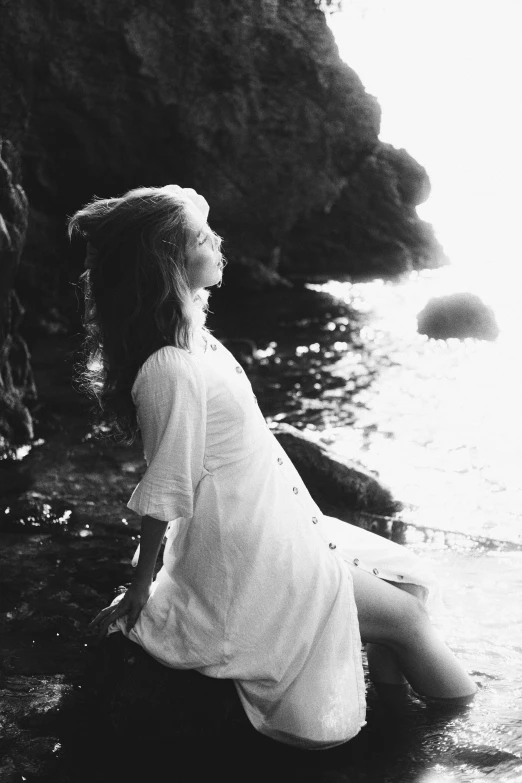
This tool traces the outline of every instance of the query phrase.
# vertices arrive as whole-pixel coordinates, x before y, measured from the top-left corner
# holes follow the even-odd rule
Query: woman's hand
[[[143,608],[149,599],[151,591],[151,580],[133,582],[117,603],[103,609],[92,621],[89,626],[92,630],[98,630],[99,640],[106,636],[109,626],[113,623],[120,617],[127,615],[126,628],[127,634],[135,624]]]

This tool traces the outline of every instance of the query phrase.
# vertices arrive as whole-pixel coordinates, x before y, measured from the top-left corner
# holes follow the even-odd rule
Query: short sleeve
[[[153,354],[142,367],[133,385],[133,395],[142,437],[147,469],[126,506],[140,515],[149,515],[162,521],[170,521],[181,517],[192,518],[194,493],[203,473],[206,425],[206,391],[204,377],[197,360],[186,352],[168,345]]]

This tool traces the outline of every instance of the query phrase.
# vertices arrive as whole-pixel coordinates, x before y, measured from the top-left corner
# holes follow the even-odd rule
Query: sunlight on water
[[[522,69],[522,4],[516,0],[499,0],[494,4],[447,0],[346,0],[341,13],[331,14],[329,22],[342,56],[359,75],[368,92],[375,94],[382,108],[381,139],[408,150],[427,168],[432,184],[431,197],[417,212],[432,222],[451,260],[450,268],[415,275],[404,285],[330,283],[325,289],[369,312],[369,324],[363,336],[390,367],[382,367],[378,380],[358,400],[367,406],[357,428],[340,436],[345,451],[363,449],[366,462],[390,482],[400,497],[422,507],[423,522],[518,540],[522,494],[522,418],[519,413],[521,314],[522,269],[519,234],[521,154],[519,80]],[[431,297],[457,291],[475,292],[493,309],[502,334],[495,343],[428,340],[416,333],[416,315]]]
[[[335,437],[335,448],[349,457],[359,453],[369,467],[377,471],[403,501],[418,506],[417,519],[420,524],[522,542],[519,513],[522,506],[522,418],[519,414],[520,372],[510,333],[502,334],[495,343],[471,340],[432,340],[416,332],[416,314],[434,293],[451,291],[450,269],[414,275],[408,283],[396,284],[378,281],[358,284],[332,282],[320,288],[346,301],[365,314],[366,322],[362,335],[380,366],[380,372],[370,387],[359,392],[353,401],[363,406],[353,427],[338,429],[327,434]],[[348,355],[337,363],[336,374],[350,377],[352,356]]]

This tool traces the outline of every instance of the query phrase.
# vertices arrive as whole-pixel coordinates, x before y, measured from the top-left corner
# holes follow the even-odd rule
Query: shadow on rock
[[[76,773],[75,783],[89,779],[104,780],[153,780],[155,775],[170,770],[175,779],[200,780],[219,771],[228,781],[255,780],[287,781],[293,779],[307,781],[363,781],[354,766],[360,757],[365,738],[344,745],[343,766],[350,767],[352,774],[348,777],[340,770],[330,766],[326,754],[314,754],[277,743],[256,732],[247,719],[232,681],[206,677],[193,670],[177,670],[166,667],[152,659],[142,648],[127,639],[120,633],[114,633],[102,642],[86,679],[91,732],[95,727],[97,736],[92,736],[88,743],[95,749],[91,754],[86,753],[85,736],[72,738],[68,749],[69,763]],[[79,759],[84,760],[88,767],[80,773]]]

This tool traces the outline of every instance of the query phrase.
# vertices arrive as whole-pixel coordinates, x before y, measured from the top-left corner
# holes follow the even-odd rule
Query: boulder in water
[[[499,331],[493,310],[489,307],[475,294],[463,292],[432,298],[417,316],[418,332],[434,339],[440,339],[457,338],[462,339],[471,337],[477,339],[493,341],[498,337]]]

